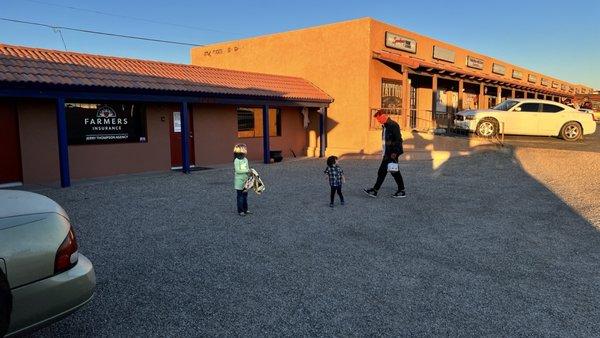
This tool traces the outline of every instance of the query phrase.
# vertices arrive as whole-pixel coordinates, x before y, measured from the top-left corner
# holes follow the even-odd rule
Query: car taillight
[[[71,227],[65,239],[57,250],[54,267],[54,273],[57,274],[68,270],[77,264],[78,258],[78,247],[74,232],[72,227]]]

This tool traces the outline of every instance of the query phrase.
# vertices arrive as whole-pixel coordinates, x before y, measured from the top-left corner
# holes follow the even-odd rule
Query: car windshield
[[[496,106],[491,109],[498,110],[507,111],[513,107],[519,102],[517,101],[507,100]]]

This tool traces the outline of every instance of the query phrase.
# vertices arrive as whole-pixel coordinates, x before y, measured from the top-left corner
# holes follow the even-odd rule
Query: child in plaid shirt
[[[334,199],[336,191],[340,198],[341,205],[345,204],[341,189],[342,187],[342,183],[345,182],[345,177],[344,177],[342,168],[337,165],[337,156],[330,156],[327,160],[327,167],[324,172],[328,176],[328,180],[331,188],[330,199],[330,207],[334,207]]]

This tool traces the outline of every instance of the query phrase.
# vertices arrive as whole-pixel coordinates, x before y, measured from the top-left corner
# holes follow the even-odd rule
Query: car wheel
[[[483,118],[478,124],[476,130],[477,135],[481,137],[487,137],[485,138],[493,137],[497,135],[499,131],[499,125],[497,120],[493,118]]]
[[[561,138],[562,138],[567,141],[574,141],[579,140],[582,136],[582,128],[580,124],[576,122],[567,122],[562,128],[560,134]]]
[[[4,336],[8,330],[9,325],[10,321],[10,316],[12,309],[12,296],[10,292],[10,288],[6,278],[2,271],[0,269],[0,337]]]

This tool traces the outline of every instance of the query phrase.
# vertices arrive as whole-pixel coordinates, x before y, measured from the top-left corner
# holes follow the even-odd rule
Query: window
[[[550,104],[543,104],[543,112],[552,113],[560,112],[561,111],[565,109],[561,107],[556,105]]]
[[[519,106],[519,109],[520,107],[522,112],[539,112],[540,108],[540,104],[538,103],[524,103]]]
[[[390,115],[400,115],[402,106],[402,84],[400,81],[396,81],[383,79],[382,82],[381,107],[385,109]]]
[[[517,104],[518,104],[518,101],[507,100],[496,106],[491,109],[498,110],[507,111],[509,110]]]
[[[238,124],[238,137],[240,138],[263,137],[263,127],[262,120],[263,108],[238,108],[237,112]],[[275,108],[269,108],[269,136],[281,136],[281,117],[280,110]]]

